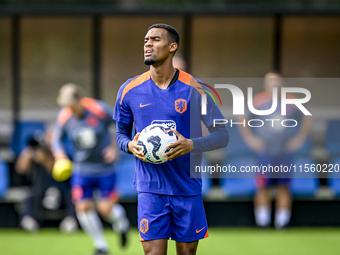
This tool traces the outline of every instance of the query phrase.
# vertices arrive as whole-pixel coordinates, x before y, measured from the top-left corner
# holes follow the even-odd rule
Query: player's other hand
[[[56,161],[63,159],[69,159],[65,152],[61,150],[60,150],[54,153],[55,162]]]
[[[305,140],[300,138],[301,137],[294,137],[287,141],[286,148],[286,150],[289,152],[294,152],[301,148]]]
[[[194,148],[193,141],[190,139],[188,139],[181,135],[178,131],[174,130],[173,131],[178,139],[178,140],[170,145],[167,146],[168,149],[173,148],[173,149],[166,153],[165,152],[165,156],[169,159],[167,160],[172,160],[178,157],[186,154],[190,152]]]
[[[117,157],[117,152],[116,148],[115,148],[111,145],[107,146],[107,147],[103,149],[102,153],[103,159],[106,164],[109,164],[115,161]]]
[[[142,150],[142,147],[138,145],[137,146],[138,140],[140,133],[138,132],[135,136],[133,140],[128,143],[128,151],[132,153],[133,155],[139,159],[144,162],[147,162],[146,158],[144,157],[144,153],[140,150]]]
[[[248,137],[245,140],[248,146],[256,152],[259,153],[261,153],[265,151],[265,145],[264,141],[260,138],[254,135]]]

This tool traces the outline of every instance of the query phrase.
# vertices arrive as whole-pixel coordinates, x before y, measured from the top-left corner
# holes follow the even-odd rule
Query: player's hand
[[[69,159],[65,152],[61,150],[60,150],[55,153],[54,154],[55,161],[57,161],[61,159]]]
[[[194,142],[190,139],[188,139],[181,135],[178,131],[174,130],[173,131],[176,136],[177,136],[178,140],[170,145],[167,146],[168,149],[173,148],[173,149],[166,153],[165,152],[165,156],[169,159],[167,160],[172,160],[178,157],[186,154],[190,152],[194,148],[193,143]]]
[[[115,161],[117,157],[117,150],[111,145],[107,146],[107,147],[103,149],[102,153],[103,159],[106,164],[109,164]]]
[[[301,148],[304,142],[304,140],[299,137],[294,137],[289,140],[288,141],[286,145],[286,148],[287,152],[292,152],[296,151]]]
[[[144,157],[144,153],[140,150],[142,150],[142,147],[138,145],[137,146],[138,140],[140,133],[138,132],[135,136],[133,140],[128,143],[128,151],[132,153],[133,155],[139,159],[144,162],[147,162],[146,158]]]
[[[253,150],[258,153],[261,153],[265,151],[265,145],[264,141],[260,138],[254,135],[248,137],[245,140],[248,146]]]

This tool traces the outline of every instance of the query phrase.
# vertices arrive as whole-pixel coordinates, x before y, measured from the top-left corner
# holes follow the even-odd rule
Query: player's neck
[[[80,104],[76,104],[72,106],[71,107],[73,114],[79,118],[82,117],[83,113],[84,115],[84,110],[83,106],[79,103]]]
[[[172,66],[172,62],[170,62],[170,64],[163,63],[163,64],[158,66],[154,65],[150,66],[150,74],[151,78],[156,85],[160,88],[163,89],[167,89],[169,84],[174,76],[176,72],[176,69]]]

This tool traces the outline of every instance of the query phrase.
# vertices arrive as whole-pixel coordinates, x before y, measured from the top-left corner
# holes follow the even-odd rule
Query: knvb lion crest
[[[187,101],[184,99],[179,99],[175,101],[175,110],[180,113],[182,114],[183,113],[187,110]]]
[[[142,219],[140,222],[140,233],[141,231],[144,235],[149,229],[148,220],[146,219]]]

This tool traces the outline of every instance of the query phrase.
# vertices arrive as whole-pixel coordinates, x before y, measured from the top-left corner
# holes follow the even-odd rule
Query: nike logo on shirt
[[[151,103],[147,104],[144,104],[144,106],[141,102],[140,106],[141,108],[146,106],[151,105]]]

